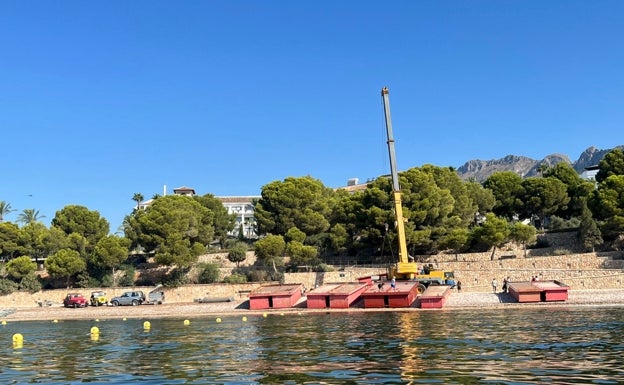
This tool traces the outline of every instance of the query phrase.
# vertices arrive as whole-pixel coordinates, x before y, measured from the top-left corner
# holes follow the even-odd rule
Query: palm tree
[[[45,218],[45,216],[44,215],[40,215],[39,210],[31,209],[24,209],[23,212],[18,215],[17,223],[18,222],[22,223],[25,225],[32,224],[38,222],[43,218]]]
[[[136,202],[137,204],[137,205],[135,209],[136,210],[140,209],[139,208],[140,203],[144,200],[144,196],[140,193],[134,193],[132,200]]]
[[[16,210],[12,209],[10,203],[4,201],[0,201],[0,222],[3,222],[5,216],[14,211]]]

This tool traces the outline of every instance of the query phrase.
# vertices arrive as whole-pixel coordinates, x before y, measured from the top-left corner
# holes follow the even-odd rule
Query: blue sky
[[[624,2],[618,1],[163,1],[0,1],[0,130],[2,138],[1,198],[17,210],[6,218],[15,221],[19,212],[30,207],[40,211],[47,225],[65,205],[78,204],[97,211],[110,222],[114,233],[135,203],[130,199],[137,191],[147,197],[181,186],[192,186],[199,195],[259,195],[262,185],[291,176],[313,176],[329,187],[343,186],[350,177],[365,180],[390,172],[380,89],[388,85],[399,171],[425,164],[458,167],[471,159],[497,159],[511,154],[540,159],[554,152],[568,155],[573,162],[589,145],[604,149],[623,144],[624,54],[622,47]]]

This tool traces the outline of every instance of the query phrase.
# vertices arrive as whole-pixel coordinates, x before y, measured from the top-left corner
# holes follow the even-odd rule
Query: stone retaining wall
[[[573,289],[624,289],[624,260],[620,259],[622,252],[611,253],[588,253],[543,257],[517,258],[490,260],[490,253],[485,259],[483,254],[468,254],[466,260],[456,261],[454,257],[444,258],[439,255],[430,257],[426,263],[431,263],[437,268],[447,271],[453,271],[457,280],[462,281],[462,291],[481,292],[492,291],[491,282],[495,277],[501,286],[504,277],[509,277],[511,281],[528,281],[535,275],[541,280],[555,280],[563,282]],[[304,283],[309,289],[327,282],[348,282],[357,281],[358,277],[385,273],[383,269],[344,268],[346,270],[327,273],[294,273],[286,275],[286,283]]]
[[[468,292],[486,292],[492,290],[490,283],[493,277],[501,284],[504,277],[509,277],[513,281],[526,281],[536,275],[542,280],[558,280],[570,286],[572,290],[591,289],[624,289],[624,260],[620,251],[611,253],[587,253],[541,257],[490,259],[491,253],[466,254],[464,258],[457,260],[454,255],[440,255],[428,257],[428,262],[444,270],[454,271],[456,279],[462,280],[462,290]],[[212,297],[233,297],[237,300],[245,300],[248,293],[266,283],[249,283],[247,284],[227,284],[189,285],[173,289],[164,289],[167,303],[175,303],[192,302],[195,298]],[[357,281],[359,277],[382,274],[386,272],[383,268],[345,268],[339,271],[290,273],[285,274],[284,283],[302,283],[309,289],[329,283]],[[87,289],[66,289],[48,290],[32,294],[19,292],[10,295],[0,296],[0,308],[11,307],[27,307],[38,306],[36,302],[50,300],[59,306],[67,292],[78,292],[88,298],[97,288]],[[148,293],[153,287],[102,288],[110,298],[121,294],[125,291],[136,289]]]

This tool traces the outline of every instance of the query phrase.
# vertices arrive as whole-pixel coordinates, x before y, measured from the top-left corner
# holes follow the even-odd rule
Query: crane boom
[[[390,272],[390,276],[403,279],[413,279],[418,272],[416,263],[411,261],[407,252],[406,240],[404,222],[402,210],[402,202],[397,169],[396,162],[395,146],[390,115],[389,94],[388,88],[384,87],[381,92],[384,108],[388,150],[390,161],[393,194],[394,206],[398,244],[399,260],[392,268]]]

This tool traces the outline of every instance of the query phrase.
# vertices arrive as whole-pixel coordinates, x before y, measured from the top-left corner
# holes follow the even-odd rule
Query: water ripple
[[[621,338],[624,322],[624,310],[615,308],[577,309],[502,309],[428,312],[335,313],[261,317],[250,316],[247,323],[235,317],[224,318],[221,324],[208,319],[195,319],[186,327],[180,319],[154,319],[150,331],[143,331],[142,320],[109,320],[98,323],[101,335],[94,341],[88,332],[94,324],[90,321],[38,322],[16,322],[4,326],[0,335],[0,384],[76,384],[80,383],[113,384],[139,383],[144,384],[434,384],[624,384],[624,374],[620,363],[624,347]],[[18,332],[24,335],[25,342],[21,349],[12,348],[11,335]]]

